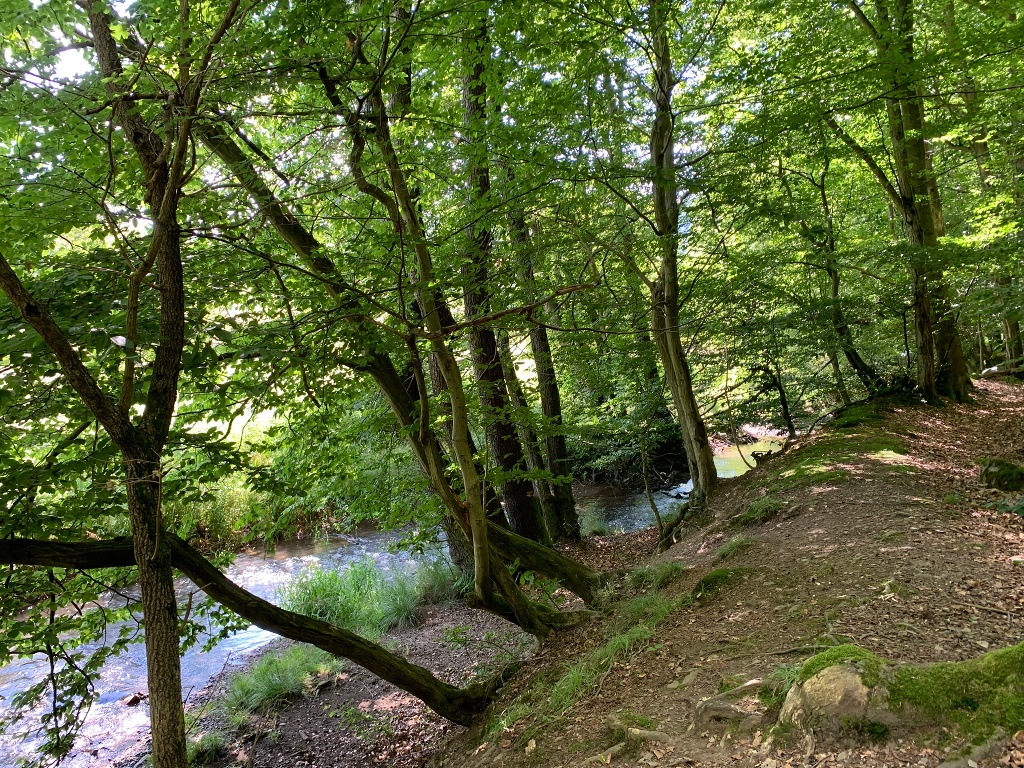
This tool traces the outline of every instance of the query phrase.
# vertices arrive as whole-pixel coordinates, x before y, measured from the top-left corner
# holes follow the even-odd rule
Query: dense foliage
[[[11,300],[0,300],[0,539],[86,541],[148,535],[155,564],[163,530],[218,546],[370,521],[433,531],[443,521],[450,540],[471,542],[460,563],[475,574],[479,599],[542,634],[546,625],[487,564],[484,509],[536,542],[578,534],[568,476],[628,478],[687,463],[701,493],[715,488],[700,460],[708,429],[733,434],[745,421],[769,422],[791,434],[842,404],[895,387],[964,399],[968,371],[1022,365],[1024,162],[1020,57],[1024,28],[1008,0],[896,0],[816,2],[488,3],[132,2],[8,0],[0,14],[0,286]],[[74,645],[97,634],[97,613],[79,609],[124,575],[11,565],[4,578],[1,659],[42,649],[69,662],[25,698],[55,688],[80,703],[103,656],[81,657]],[[54,699],[63,714],[46,722],[49,752],[66,752],[77,711]]]

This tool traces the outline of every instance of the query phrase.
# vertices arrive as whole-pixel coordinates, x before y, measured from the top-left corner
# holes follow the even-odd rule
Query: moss
[[[874,742],[883,742],[888,739],[890,732],[890,727],[886,724],[865,719],[861,719],[843,718],[840,724],[840,729],[860,739],[865,739]]]
[[[835,665],[845,663],[852,663],[860,669],[862,679],[866,686],[872,687],[878,685],[881,679],[881,672],[885,661],[868,651],[855,645],[840,645],[824,651],[806,660],[801,667],[797,679],[801,684],[822,670]]]
[[[866,405],[853,405],[842,410],[831,423],[832,429],[848,429],[868,424],[874,424],[885,419],[874,404]]]
[[[657,721],[652,718],[639,714],[627,709],[618,712],[614,715],[615,727],[610,727],[612,744],[626,740],[626,729],[631,728],[636,728],[646,730],[655,730],[657,727]]]
[[[738,569],[719,568],[710,572],[699,581],[693,589],[691,594],[694,599],[711,596],[716,593],[719,589],[742,572]]]
[[[869,459],[887,464],[899,466],[901,457],[907,453],[907,446],[903,440],[890,434],[883,434],[880,429],[868,428],[858,432],[836,430],[822,434],[813,442],[804,445],[786,454],[780,465],[778,474],[761,484],[773,494],[813,484],[846,481],[850,473],[841,465],[857,463]]]
[[[744,512],[735,517],[734,522],[737,526],[749,527],[763,524],[780,512],[784,506],[784,502],[776,496],[769,495],[753,501]]]
[[[765,487],[772,493],[777,493],[791,491],[812,485],[836,484],[848,481],[850,476],[848,471],[841,469],[832,469],[825,464],[802,467],[782,473],[779,479]]]
[[[984,458],[978,461],[981,468],[980,473],[981,479],[988,487],[1006,491],[1017,491],[1024,490],[1024,468],[1012,462],[996,458]]]
[[[889,704],[895,708],[908,704],[939,722],[948,722],[958,725],[966,736],[976,741],[984,740],[1001,727],[1011,732],[1024,726],[1024,643],[965,661],[934,664],[922,667],[906,667],[898,669],[889,688]]]

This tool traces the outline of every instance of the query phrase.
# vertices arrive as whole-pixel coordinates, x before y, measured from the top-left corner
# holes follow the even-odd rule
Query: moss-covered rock
[[[894,665],[857,646],[844,645],[829,649],[809,659],[803,664],[780,712],[779,722],[811,729],[830,728],[836,732],[857,733],[876,738],[897,726],[911,728],[935,726],[956,727],[964,738],[979,744],[1001,729],[1011,733],[1024,727],[1024,643],[965,661],[913,666]]]
[[[977,658],[959,662],[939,663],[918,667],[899,667],[888,685],[890,704],[895,710],[910,707],[937,722],[959,726],[963,734],[975,742],[983,740],[1001,728],[1011,733],[1024,727],[1024,643],[988,653]]]
[[[997,458],[984,458],[979,461],[980,467],[980,476],[983,483],[989,487],[1006,491],[1019,491],[1024,490],[1024,468],[1012,462]]]
[[[839,664],[849,664],[857,668],[864,680],[865,685],[873,687],[879,684],[881,671],[885,664],[883,660],[874,654],[858,646],[850,644],[845,644],[830,648],[806,660],[801,666],[798,677],[797,682],[802,683],[808,680],[819,672],[829,667]]]

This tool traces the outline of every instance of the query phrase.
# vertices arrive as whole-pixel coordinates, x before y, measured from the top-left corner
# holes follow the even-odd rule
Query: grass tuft
[[[372,559],[368,558],[352,564],[343,571],[320,569],[309,570],[282,590],[281,595],[284,606],[298,613],[325,621],[371,639],[376,639],[393,627],[412,627],[418,624],[422,592],[419,587],[419,581],[406,578],[386,579]]]
[[[392,628],[406,629],[418,626],[421,622],[421,601],[417,582],[410,580],[402,579],[387,582],[379,593],[380,625],[384,630]]]
[[[731,538],[716,550],[714,559],[717,563],[725,560],[756,543],[756,539],[752,536],[744,534],[739,534]]]
[[[471,582],[462,576],[454,565],[446,559],[440,558],[421,565],[416,574],[416,589],[419,600],[422,604],[429,605],[445,604],[457,601],[473,588]]]
[[[189,766],[207,766],[214,763],[224,756],[227,750],[227,738],[221,731],[207,731],[194,738],[190,738],[187,745],[187,758]]]
[[[687,569],[681,563],[674,561],[660,561],[650,565],[639,567],[631,571],[627,577],[627,584],[634,589],[644,588],[653,589],[661,589],[676,579],[676,578]]]
[[[732,569],[720,568],[710,572],[699,581],[692,591],[692,598],[695,600],[700,598],[713,596],[722,587],[742,572],[738,569]]]
[[[736,516],[733,521],[735,525],[742,527],[750,527],[762,525],[777,515],[784,508],[784,501],[777,497],[770,495],[756,500],[750,504],[744,512]]]
[[[580,532],[583,537],[594,536],[607,536],[612,533],[611,529],[607,522],[602,519],[600,515],[601,508],[596,505],[589,505],[582,510],[579,515]]]
[[[231,715],[243,715],[271,708],[284,701],[298,696],[308,690],[317,677],[324,678],[340,672],[343,667],[343,662],[325,651],[308,645],[295,645],[278,654],[265,656],[255,663],[251,669],[235,676],[230,681],[219,705]]]

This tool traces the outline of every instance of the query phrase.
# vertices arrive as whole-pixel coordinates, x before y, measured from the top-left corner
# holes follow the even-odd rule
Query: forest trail
[[[719,711],[700,702],[748,680],[777,678],[824,646],[853,642],[887,659],[911,663],[963,660],[1024,641],[1024,518],[988,507],[1008,497],[979,483],[977,459],[992,456],[1020,461],[1024,452],[1024,387],[992,380],[978,382],[974,404],[937,407],[899,404],[857,408],[741,478],[727,481],[713,503],[713,518],[653,561],[679,564],[677,577],[661,590],[636,585],[638,599],[657,592],[670,601],[689,594],[708,573],[724,574],[717,589],[651,623],[652,631],[577,691],[562,711],[552,710],[553,695],[566,689],[567,670],[578,669],[616,632],[618,616],[556,637],[528,662],[477,728],[455,732],[446,745],[434,748],[446,727],[406,696],[388,713],[389,693],[382,689],[361,703],[352,699],[358,712],[380,716],[362,724],[357,746],[347,757],[338,751],[336,738],[317,738],[346,727],[321,715],[323,724],[308,721],[326,707],[316,699],[303,702],[282,722],[306,722],[304,737],[285,726],[277,742],[260,750],[252,764],[297,766],[434,765],[450,768],[521,768],[613,764],[655,766],[726,766],[770,768],[853,766],[940,766],[964,747],[957,739],[869,741],[770,740],[768,730],[780,703],[765,703],[751,693]],[[587,540],[575,553],[617,568],[644,565],[653,549],[654,533]],[[1024,742],[1011,740],[990,754],[973,756],[981,768],[1024,765]],[[659,740],[636,743],[616,755],[622,725],[657,731]],[[746,513],[748,525],[737,526],[737,516]]]

